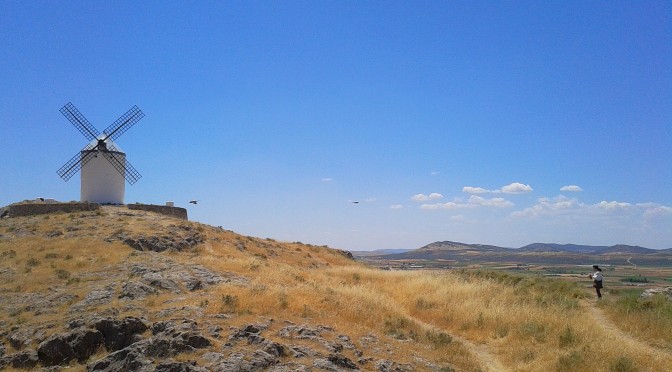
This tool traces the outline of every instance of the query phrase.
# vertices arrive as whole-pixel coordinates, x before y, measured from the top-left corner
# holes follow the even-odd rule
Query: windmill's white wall
[[[125,180],[124,175],[115,168],[108,159],[105,158],[105,154],[101,152],[97,156],[90,159],[87,163],[82,166],[81,173],[81,202],[94,202],[104,204],[108,203],[115,204],[124,204],[125,190]],[[116,157],[125,165],[125,154],[121,153],[116,153],[122,155]]]

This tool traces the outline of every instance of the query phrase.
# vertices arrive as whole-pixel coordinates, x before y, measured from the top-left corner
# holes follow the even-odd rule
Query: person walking
[[[594,280],[593,287],[595,288],[598,299],[602,298],[601,291],[602,287],[603,289],[603,277],[601,267],[600,269],[598,265],[593,265],[593,268],[594,272],[588,276]]]

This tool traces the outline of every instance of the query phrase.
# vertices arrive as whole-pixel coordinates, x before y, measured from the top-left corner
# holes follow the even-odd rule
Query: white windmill
[[[56,173],[67,182],[81,168],[81,201],[105,204],[124,204],[125,188],[125,180],[132,185],[142,177],[126,159],[126,155],[112,142],[145,116],[136,105],[113,123],[100,134],[90,123],[71,103],[67,103],[60,111],[90,142],[63,166]]]

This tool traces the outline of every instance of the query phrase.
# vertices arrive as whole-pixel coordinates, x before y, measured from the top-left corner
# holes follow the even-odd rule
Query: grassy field
[[[101,306],[100,311],[110,308],[121,309],[119,316],[155,313],[166,307],[186,306],[201,309],[205,315],[230,314],[227,325],[235,328],[263,318],[300,324],[326,325],[359,341],[374,334],[384,347],[357,346],[366,349],[366,355],[382,358],[393,355],[395,360],[415,366],[415,370],[504,371],[672,371],[672,313],[669,301],[659,298],[642,300],[637,297],[644,287],[669,284],[670,272],[663,268],[619,267],[605,269],[606,287],[604,300],[596,302],[587,276],[589,267],[565,266],[551,267],[486,265],[450,270],[381,270],[350,260],[339,251],[323,247],[241,236],[229,231],[185,221],[179,222],[201,233],[208,238],[193,251],[159,253],[178,263],[199,264],[215,272],[230,273],[249,279],[249,285],[229,282],[184,297],[165,293],[143,300],[143,310],[125,310],[120,300]],[[106,238],[120,234],[153,234],[170,227],[176,221],[142,213],[128,213],[106,208],[102,213],[66,214],[0,221],[0,272],[13,270],[13,280],[0,281],[0,294],[48,293],[55,288],[84,297],[93,285],[101,285],[120,268],[147,259],[148,253],[138,253],[119,241],[105,242]],[[44,323],[64,316],[68,310],[67,302],[57,314],[41,314],[29,308],[9,309],[0,304],[0,324],[5,331],[25,323]],[[631,283],[621,279],[646,277],[650,283]],[[362,370],[375,370],[373,365],[363,365]]]

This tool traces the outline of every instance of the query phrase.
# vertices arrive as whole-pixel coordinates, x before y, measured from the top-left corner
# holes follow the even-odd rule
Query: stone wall
[[[82,203],[74,202],[72,203],[38,203],[14,204],[7,207],[7,215],[10,217],[18,217],[51,213],[64,212],[93,211],[101,209],[99,203],[90,203],[86,202]]]
[[[187,212],[185,208],[165,206],[161,205],[134,204],[128,204],[127,207],[132,210],[143,210],[170,216],[186,220],[188,219]]]

